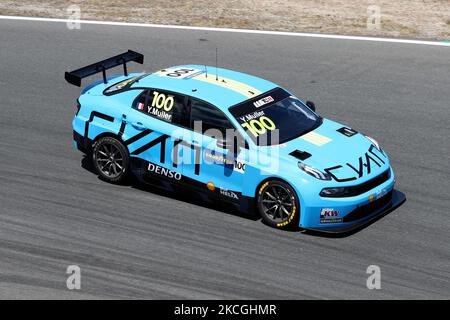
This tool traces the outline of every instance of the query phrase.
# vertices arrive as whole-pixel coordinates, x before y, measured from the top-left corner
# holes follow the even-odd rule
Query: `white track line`
[[[449,42],[428,41],[400,39],[357,36],[334,35],[326,34],[300,33],[293,32],[271,31],[244,29],[221,28],[203,27],[187,26],[169,25],[153,24],[103,21],[83,20],[78,21],[66,19],[46,18],[11,16],[0,16],[0,20],[19,20],[30,21],[71,23],[78,22],[82,24],[103,25],[135,27],[157,28],[191,30],[203,31],[224,32],[254,34],[273,35],[286,36],[305,37],[318,38],[333,39],[352,40],[363,41],[382,42],[425,45],[438,46],[450,46]]]

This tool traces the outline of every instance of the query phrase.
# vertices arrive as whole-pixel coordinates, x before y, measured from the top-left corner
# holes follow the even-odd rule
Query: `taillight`
[[[78,100],[77,99],[76,106],[76,114],[77,116],[80,110],[81,106]]]

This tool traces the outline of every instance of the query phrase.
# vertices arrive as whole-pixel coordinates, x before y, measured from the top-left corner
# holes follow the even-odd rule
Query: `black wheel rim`
[[[264,191],[260,199],[261,208],[266,216],[275,222],[283,222],[289,220],[295,207],[295,201],[290,190],[283,186],[278,184],[272,184],[267,187]]]
[[[124,169],[124,161],[123,156],[119,148],[113,144],[107,143],[103,143],[97,149],[95,154],[95,158],[96,164],[100,171],[106,176],[110,178],[117,178],[123,173]]]

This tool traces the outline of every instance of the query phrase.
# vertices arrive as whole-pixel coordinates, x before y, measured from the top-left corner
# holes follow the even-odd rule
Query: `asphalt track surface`
[[[450,48],[419,45],[247,34],[107,26],[83,25],[81,30],[68,30],[64,23],[1,20],[0,29],[0,298],[184,298],[347,299],[450,298],[450,252],[449,248],[450,208],[448,181],[450,177],[450,99]],[[215,46],[219,47],[219,62],[221,66],[265,77],[290,89],[301,97],[314,100],[321,115],[347,124],[376,138],[390,155],[397,177],[397,187],[408,199],[404,205],[362,230],[340,238],[271,229],[260,221],[180,195],[137,186],[114,186],[99,180],[80,153],[73,149],[71,122],[79,89],[69,85],[63,79],[64,72],[130,49],[145,53],[145,71],[184,63],[215,64]],[[66,267],[73,264],[81,266],[81,291],[69,291],[66,287]],[[381,290],[368,290],[366,285],[368,265],[378,265],[381,269]]]

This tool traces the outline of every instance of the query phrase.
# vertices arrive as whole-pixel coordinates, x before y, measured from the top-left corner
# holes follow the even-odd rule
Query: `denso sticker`
[[[179,180],[177,181],[181,180],[182,176],[180,173],[176,172],[171,170],[152,163],[149,163],[148,167],[148,171],[154,174],[164,176],[170,179]]]

